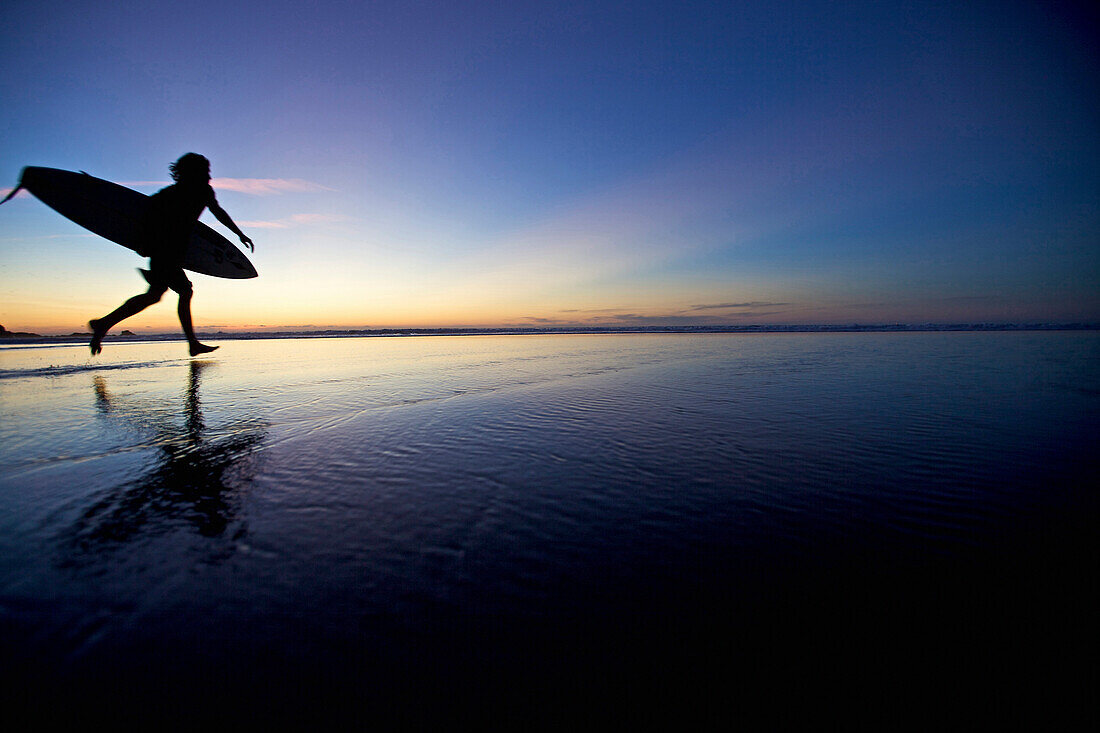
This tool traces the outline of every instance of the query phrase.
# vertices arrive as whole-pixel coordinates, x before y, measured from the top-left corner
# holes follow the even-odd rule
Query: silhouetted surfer
[[[93,355],[100,353],[102,339],[116,324],[158,302],[169,287],[179,295],[178,314],[192,356],[212,351],[219,347],[204,345],[197,340],[193,330],[190,307],[193,292],[191,283],[185,275],[182,264],[192,232],[203,210],[208,208],[220,222],[240,238],[241,243],[254,252],[253,241],[242,233],[229,216],[218,204],[210,182],[210,163],[203,155],[187,153],[169,167],[174,183],[151,196],[146,224],[150,269],[141,271],[149,285],[149,291],[131,298],[110,314],[88,322],[94,334],[89,345]]]

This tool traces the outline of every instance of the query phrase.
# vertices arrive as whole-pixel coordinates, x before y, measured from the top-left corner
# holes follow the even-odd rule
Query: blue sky
[[[167,163],[192,149],[211,158],[220,202],[256,243],[257,280],[225,281],[196,275],[195,319],[198,327],[401,326],[658,323],[840,323],[1100,320],[1100,89],[1095,17],[1074,6],[1023,2],[928,3],[284,2],[101,3],[17,1],[6,6],[2,42],[0,185],[14,185],[24,164],[81,170],[152,193],[167,180]],[[0,207],[0,323],[13,329],[71,332],[141,288],[136,254],[91,236],[28,196]],[[134,330],[174,329],[174,307],[163,303],[127,324]]]

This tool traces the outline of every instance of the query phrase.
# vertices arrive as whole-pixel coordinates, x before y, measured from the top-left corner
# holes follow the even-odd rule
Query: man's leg
[[[93,335],[89,345],[92,355],[100,354],[102,338],[119,322],[140,312],[154,303],[158,302],[167,288],[151,284],[149,290],[145,293],[130,298],[109,314],[100,319],[93,319],[89,322]]]
[[[182,327],[189,344],[190,356],[196,356],[200,354],[210,352],[218,348],[217,346],[208,346],[203,344],[198,341],[194,333],[190,308],[190,304],[192,296],[192,290],[189,288],[179,293],[178,315]]]

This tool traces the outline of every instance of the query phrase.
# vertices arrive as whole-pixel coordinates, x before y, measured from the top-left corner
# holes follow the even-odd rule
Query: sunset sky
[[[1100,64],[1094,16],[1071,5],[1037,2],[478,2],[72,2],[8,0],[0,33],[0,186],[14,187],[25,164],[80,170],[151,193],[169,182],[167,164],[189,150],[211,158],[219,201],[256,244],[257,280],[231,281],[193,275],[198,329],[344,327],[1071,321],[1100,321]],[[0,206],[0,323],[9,329],[51,333],[77,331],[143,288],[138,255],[88,233],[28,195]],[[122,327],[138,331],[178,329],[172,295]],[[227,235],[208,213],[202,219]]]

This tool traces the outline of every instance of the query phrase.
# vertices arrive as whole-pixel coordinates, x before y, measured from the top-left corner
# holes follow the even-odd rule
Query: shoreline
[[[917,324],[779,325],[667,326],[587,326],[468,328],[384,328],[265,331],[204,331],[196,334],[202,340],[241,340],[307,338],[339,338],[515,335],[730,334],[787,333],[864,333],[957,332],[1053,331],[1085,331],[1100,330],[1100,323],[973,323],[939,324]],[[91,337],[91,333],[83,334],[72,333],[65,335],[38,335],[0,336],[0,347],[26,345],[58,345],[83,343]],[[133,333],[124,335],[111,335],[105,340],[115,342],[169,341],[185,340],[181,333]]]

